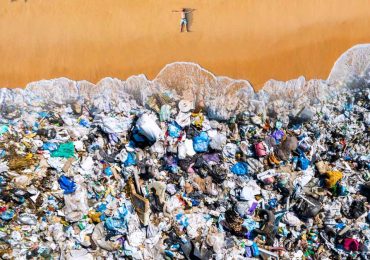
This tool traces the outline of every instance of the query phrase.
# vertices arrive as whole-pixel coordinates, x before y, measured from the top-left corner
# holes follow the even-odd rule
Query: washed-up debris
[[[5,108],[0,119],[0,254],[2,259],[122,259],[243,259],[247,258],[278,259],[319,259],[340,258],[344,259],[367,258],[370,251],[370,219],[368,201],[370,197],[369,85],[359,88],[344,88],[327,98],[311,103],[301,96],[305,101],[295,103],[295,108],[286,107],[275,101],[266,108],[255,100],[234,114],[220,111],[209,105],[209,100],[189,95],[185,98],[173,92],[149,95],[142,106],[128,98],[114,106],[98,95],[94,102],[80,102],[35,107],[31,105]]]

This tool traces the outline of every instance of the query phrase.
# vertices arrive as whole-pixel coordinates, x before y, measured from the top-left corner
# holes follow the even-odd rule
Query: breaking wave
[[[136,105],[145,106],[152,95],[169,95],[173,98],[192,100],[195,106],[202,101],[210,118],[221,120],[227,120],[233,115],[242,111],[258,114],[274,113],[283,119],[288,118],[290,114],[294,114],[304,107],[310,107],[314,112],[316,105],[329,99],[334,99],[338,93],[349,90],[354,87],[369,88],[370,83],[370,44],[362,44],[353,47],[340,56],[334,65],[327,79],[317,79],[307,80],[303,77],[286,81],[268,80],[260,91],[255,92],[251,84],[246,80],[238,80],[223,76],[217,76],[197,64],[188,62],[177,62],[166,65],[159,73],[154,80],[149,80],[143,75],[130,76],[126,81],[115,78],[104,78],[96,84],[83,80],[76,81],[65,78],[59,78],[34,82],[27,85],[25,89],[10,89],[4,88],[0,89],[0,103],[3,111],[12,106],[21,107],[31,106],[36,107],[54,106],[78,102],[86,102],[103,111],[115,110],[116,112],[127,109],[127,103],[132,107]]]

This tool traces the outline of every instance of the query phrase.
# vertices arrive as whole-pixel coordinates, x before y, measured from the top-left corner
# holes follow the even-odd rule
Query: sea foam
[[[77,102],[87,102],[100,109],[106,110],[124,108],[123,103],[144,106],[150,96],[160,93],[170,93],[180,99],[192,100],[196,104],[203,101],[209,117],[214,119],[225,120],[238,113],[246,111],[258,114],[274,114],[283,120],[296,113],[303,107],[309,107],[314,110],[317,105],[330,99],[334,99],[343,91],[349,91],[353,88],[369,88],[370,82],[370,44],[361,44],[353,47],[340,56],[334,65],[327,79],[316,79],[306,80],[303,76],[285,82],[274,80],[268,80],[259,91],[255,91],[250,83],[246,80],[238,80],[223,76],[217,76],[197,64],[188,62],[176,62],[166,65],[153,80],[149,80],[143,75],[132,76],[125,80],[114,78],[104,78],[96,84],[83,80],[78,82],[67,78],[59,78],[29,83],[24,89],[14,89],[0,88],[0,102],[3,112],[7,107],[44,106],[54,106]]]

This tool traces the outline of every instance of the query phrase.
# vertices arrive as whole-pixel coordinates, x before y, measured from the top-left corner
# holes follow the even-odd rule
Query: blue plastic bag
[[[58,148],[58,144],[54,143],[49,143],[48,141],[46,144],[45,142],[42,146],[42,150],[47,150],[51,152],[57,150]]]
[[[60,186],[64,191],[64,194],[70,194],[75,192],[76,190],[76,185],[74,181],[67,177],[63,175],[58,179],[58,182]]]
[[[88,120],[84,119],[80,119],[79,124],[80,125],[85,127],[88,128],[90,127],[90,124]]]
[[[5,212],[1,213],[0,218],[5,221],[9,221],[10,220],[14,217],[15,213],[13,210],[6,210]]]
[[[349,112],[351,112],[353,109],[353,103],[351,102],[346,102],[344,105],[344,111]]]
[[[176,220],[178,223],[180,225],[185,228],[188,226],[189,226],[189,219],[185,214],[181,213],[180,213],[175,216]]]
[[[126,160],[124,163],[124,166],[127,167],[132,165],[136,165],[136,157],[135,153],[131,152],[129,152]]]
[[[248,164],[244,162],[239,162],[235,164],[230,168],[231,172],[239,176],[248,174]]]
[[[97,211],[100,212],[104,212],[107,208],[106,204],[103,203],[101,204],[97,207]]]
[[[200,135],[194,137],[193,140],[193,148],[195,152],[206,152],[208,149],[208,145],[209,147],[210,140],[206,132],[201,132]]]
[[[115,231],[119,231],[117,230],[122,229],[126,228],[125,221],[122,221],[124,220],[118,218],[108,217],[105,222],[105,226],[108,230]]]
[[[135,145],[135,147],[144,147],[153,145],[155,143],[155,139],[154,141],[151,141],[146,137],[140,133],[138,128],[136,127],[135,127],[132,132],[132,140],[130,141],[133,141]]]
[[[90,146],[89,144],[88,151],[89,153],[93,153],[95,151],[100,149],[100,145],[96,142],[92,143]]]
[[[112,177],[113,173],[110,167],[106,167],[108,168],[105,168],[104,172],[106,176],[110,177],[111,175]]]
[[[310,163],[310,159],[309,161],[304,155],[300,155],[298,159],[298,167],[303,170],[305,170],[309,167]]]
[[[170,137],[177,138],[180,136],[182,128],[181,127],[177,122],[173,121],[168,124],[168,133]]]
[[[127,209],[126,205],[121,206],[118,210],[117,210],[119,218],[121,219],[125,219],[127,223],[127,219],[130,213],[128,207]]]

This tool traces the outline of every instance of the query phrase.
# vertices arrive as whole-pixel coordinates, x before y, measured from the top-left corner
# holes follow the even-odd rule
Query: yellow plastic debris
[[[88,217],[95,223],[99,223],[101,222],[100,215],[101,217],[101,213],[99,212],[91,211],[88,213]]]
[[[338,171],[327,171],[326,174],[327,177],[326,182],[326,187],[329,188],[333,188],[339,180],[341,180],[343,176],[342,172]]]
[[[192,113],[192,117],[194,118],[193,124],[198,128],[202,128],[202,127],[204,120],[204,115],[200,112],[198,113]]]

